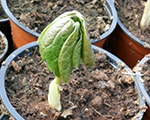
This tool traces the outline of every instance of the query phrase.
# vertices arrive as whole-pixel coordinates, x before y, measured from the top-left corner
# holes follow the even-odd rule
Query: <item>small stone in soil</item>
[[[102,102],[102,98],[98,96],[97,96],[92,100],[91,101],[91,105],[96,109],[101,109]]]

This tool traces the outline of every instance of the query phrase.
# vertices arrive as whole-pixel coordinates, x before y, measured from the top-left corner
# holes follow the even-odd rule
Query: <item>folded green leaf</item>
[[[79,14],[80,16],[79,15],[81,22],[81,29],[83,33],[82,32],[83,37],[82,52],[82,57],[83,61],[86,65],[91,67],[91,65],[92,67],[95,61],[94,53],[91,46],[90,39],[88,32],[86,20],[85,20],[84,16],[83,16]]]
[[[58,61],[58,57],[61,49],[64,43],[67,39],[74,29],[74,20],[73,22],[70,18],[70,21],[69,21],[63,26],[55,37],[51,45],[50,45],[43,50],[43,56],[46,58],[48,67],[52,71],[54,70],[57,76],[59,76]],[[51,32],[53,30],[52,28]],[[58,24],[60,23],[55,23]],[[49,53],[51,54],[46,54]]]
[[[38,43],[40,47],[39,46],[41,56],[43,61],[47,60],[46,59],[46,57],[44,53],[42,52],[46,49],[45,48],[50,46],[53,42],[56,36],[59,36],[56,34],[58,34],[64,25],[68,23],[71,19],[68,17],[63,18],[61,21],[56,20],[46,27],[41,34],[38,40]]]
[[[54,72],[57,77],[61,77],[63,81],[63,82],[67,82],[71,73],[72,70],[72,66],[78,67],[81,61],[80,57],[82,57],[83,61],[86,65],[91,66],[93,65],[95,60],[93,51],[91,46],[89,34],[88,33],[86,20],[82,14],[76,11],[70,11],[72,12],[67,12],[63,14],[58,17],[49,25],[45,28],[38,40],[40,51],[41,56],[43,61],[47,60],[47,65],[49,70]]]
[[[62,79],[63,83],[69,82],[68,81],[70,77],[70,75],[72,71],[72,57],[73,51],[77,42],[79,38],[79,31],[80,25],[77,21],[75,24],[75,28],[71,35],[68,38],[62,47],[59,57],[58,61],[58,65],[61,79]]]
[[[73,66],[78,68],[79,65],[81,61],[81,54],[82,40],[82,34],[80,30],[80,38],[75,47],[73,51],[72,62]]]

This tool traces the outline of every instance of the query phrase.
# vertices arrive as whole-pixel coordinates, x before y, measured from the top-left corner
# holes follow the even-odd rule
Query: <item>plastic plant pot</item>
[[[0,56],[0,67],[1,65],[1,64],[5,58],[6,58],[8,53],[8,49],[9,45],[8,46],[8,41],[4,34],[0,31],[0,35],[4,38],[5,44],[5,48],[3,52]]]
[[[91,39],[91,43],[97,46],[102,48],[104,46],[105,42],[108,38],[112,36],[112,32],[115,30],[117,23],[117,14],[116,10],[114,6],[114,0],[106,0],[106,2],[105,7],[109,14],[109,16],[113,16],[113,19],[110,27],[108,31],[101,35],[101,39],[97,40],[96,41]]]
[[[34,42],[27,44],[19,48],[9,55],[5,61],[7,63],[1,67],[0,74],[1,81],[0,88],[0,92],[1,98],[4,104],[10,113],[15,119],[20,120],[24,120],[16,111],[11,104],[7,96],[5,88],[5,76],[7,72],[8,67],[11,61],[13,60],[17,60],[18,56],[24,55],[24,51],[28,50],[29,51],[36,47],[38,47],[38,43],[37,42]],[[110,63],[113,67],[117,69],[118,62],[120,62],[120,64],[124,64],[121,60],[112,54],[103,49],[96,46],[92,45],[93,50],[96,52],[99,50],[106,53],[108,58],[110,59]],[[145,105],[145,102],[143,100],[140,92],[138,92],[139,99],[140,103],[139,101],[139,106],[141,106]],[[143,116],[144,113],[141,111],[139,111],[139,115],[140,115],[138,119],[139,120],[141,120]],[[135,86],[137,91],[139,91],[139,89],[135,80]],[[130,68],[129,67],[125,65],[125,68],[129,69],[129,72],[131,72]],[[27,53],[27,55],[30,55],[30,53]]]
[[[146,90],[142,81],[141,82],[142,79],[141,74],[142,66],[141,65],[145,64],[150,58],[150,54],[146,55],[135,67],[136,73],[136,77],[139,88],[144,97],[147,104],[148,108],[145,114],[144,115],[145,119],[142,120],[149,120],[150,118],[150,97],[146,91]]]
[[[8,16],[10,18],[10,22],[12,31],[12,35],[15,49],[16,48],[18,48],[24,45],[33,41],[36,41],[40,35],[40,33],[38,33],[26,27],[16,19],[9,9],[7,5],[7,4],[6,0],[1,0],[1,3],[3,8],[5,12]],[[111,34],[114,30],[116,26],[117,22],[117,14],[114,6],[110,0],[106,0],[106,4],[104,5],[110,16],[114,16],[113,17],[112,23],[108,31],[101,35],[101,39],[95,41],[94,39],[91,39],[91,43],[97,46],[102,47],[103,47],[105,41]]]
[[[150,49],[144,47],[144,42],[139,39],[136,37],[130,32],[129,31],[122,23],[119,19],[118,17],[118,20],[116,28],[113,33],[112,38],[108,39],[106,42],[106,47],[105,49],[109,51],[118,57],[123,61],[131,68],[132,68],[136,65],[138,61],[142,59],[146,54],[150,53]]]

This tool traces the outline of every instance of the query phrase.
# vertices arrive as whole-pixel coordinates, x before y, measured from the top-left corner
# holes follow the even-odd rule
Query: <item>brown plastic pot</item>
[[[40,34],[31,30],[27,28],[16,19],[10,11],[7,5],[6,0],[1,0],[1,3],[3,8],[5,12],[9,18],[10,19],[10,23],[12,34],[14,48],[16,49],[26,44],[37,40],[40,35]]]
[[[14,16],[10,11],[7,5],[6,0],[1,0],[1,3],[3,8],[5,12],[8,16],[10,18],[10,22],[12,31],[12,35],[15,49],[16,48],[18,48],[24,45],[33,41],[36,41],[40,35],[40,34],[27,28],[17,20]],[[91,43],[97,46],[102,47],[103,47],[104,44],[106,40],[111,34],[114,30],[116,26],[117,22],[117,14],[114,6],[110,0],[106,0],[106,4],[104,5],[110,16],[114,16],[113,17],[112,23],[109,30],[103,34],[101,35],[101,39],[96,40],[96,41],[93,39],[91,39]]]
[[[28,33],[33,31],[25,31],[25,30],[21,28],[17,25],[11,20],[10,19],[10,23],[12,32],[13,40],[14,48],[16,49],[26,44],[37,40],[39,35],[37,34],[36,36],[33,32],[33,34]]]
[[[150,49],[144,47],[144,42],[139,39],[129,32],[121,22],[118,17],[118,23],[116,27],[116,28],[113,33],[113,37],[107,40],[106,43],[106,48],[104,48],[118,57],[123,61],[131,68],[132,68],[136,65],[138,61],[142,59],[146,54],[150,53]]]

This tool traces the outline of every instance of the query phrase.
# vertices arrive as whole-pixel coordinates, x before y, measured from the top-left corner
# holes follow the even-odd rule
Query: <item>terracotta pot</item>
[[[144,45],[143,41],[142,41],[129,32],[121,22],[118,17],[118,23],[116,27],[116,28],[113,33],[112,38],[108,39],[106,42],[106,47],[105,49],[109,51],[118,57],[122,60],[131,68],[132,68],[136,65],[138,61],[142,59],[146,54],[150,53],[150,49],[145,48]]]
[[[6,60],[6,62],[7,64],[2,66],[0,72],[1,83],[0,86],[0,94],[3,102],[6,107],[10,113],[15,119],[20,120],[24,120],[16,111],[11,104],[7,96],[5,88],[5,76],[7,72],[7,69],[9,65],[12,60],[17,60],[18,56],[20,56],[24,54],[24,51],[28,49],[29,51],[36,47],[38,47],[38,46],[37,42],[34,42],[30,43],[21,47],[16,50],[11,54],[9,56]],[[101,48],[97,47],[93,45],[92,46],[92,47],[96,53],[97,50],[99,50],[106,53],[108,58],[110,59],[110,63],[113,67],[117,69],[118,61],[122,64],[124,63],[120,60],[120,59],[116,57],[112,54]],[[141,106],[145,105],[145,102],[143,100],[140,92],[138,92],[139,98],[140,103],[138,104]],[[139,116],[138,120],[141,120],[143,116],[143,112],[141,111],[138,113],[142,116]],[[139,91],[139,89],[137,85],[137,83],[135,80],[135,85],[137,89],[137,91]],[[125,68],[129,69],[129,71],[130,71],[129,67],[125,65]],[[28,56],[31,53],[27,53]]]
[[[12,31],[12,35],[15,49],[16,48],[18,48],[24,45],[33,41],[36,41],[38,38],[40,34],[31,30],[27,28],[16,19],[10,11],[7,5],[6,0],[1,0],[1,3],[3,8],[5,12],[8,16],[10,19],[11,27]],[[114,29],[115,29],[117,22],[117,14],[114,6],[110,0],[106,0],[106,2],[105,7],[111,17],[112,15],[113,17],[112,23],[109,30],[103,34],[101,35],[101,39],[97,40],[98,41],[92,40],[91,39],[91,43],[97,46],[102,47],[103,47],[104,43],[108,36],[110,36]]]
[[[0,31],[0,35],[4,38],[5,44],[6,45],[4,51],[0,56],[0,65],[1,67],[1,63],[3,62],[4,59],[5,61],[5,57],[6,58],[8,54],[8,50],[9,46],[8,41],[4,34]]]
[[[142,78],[140,74],[141,74],[142,67],[141,64],[143,64],[147,62],[150,58],[150,54],[148,55],[147,55],[136,65],[134,69],[135,69],[137,82],[140,90],[144,97],[147,104],[148,108],[144,115],[143,120],[149,120],[150,118],[150,97],[147,92],[145,88],[143,83],[141,82]]]

